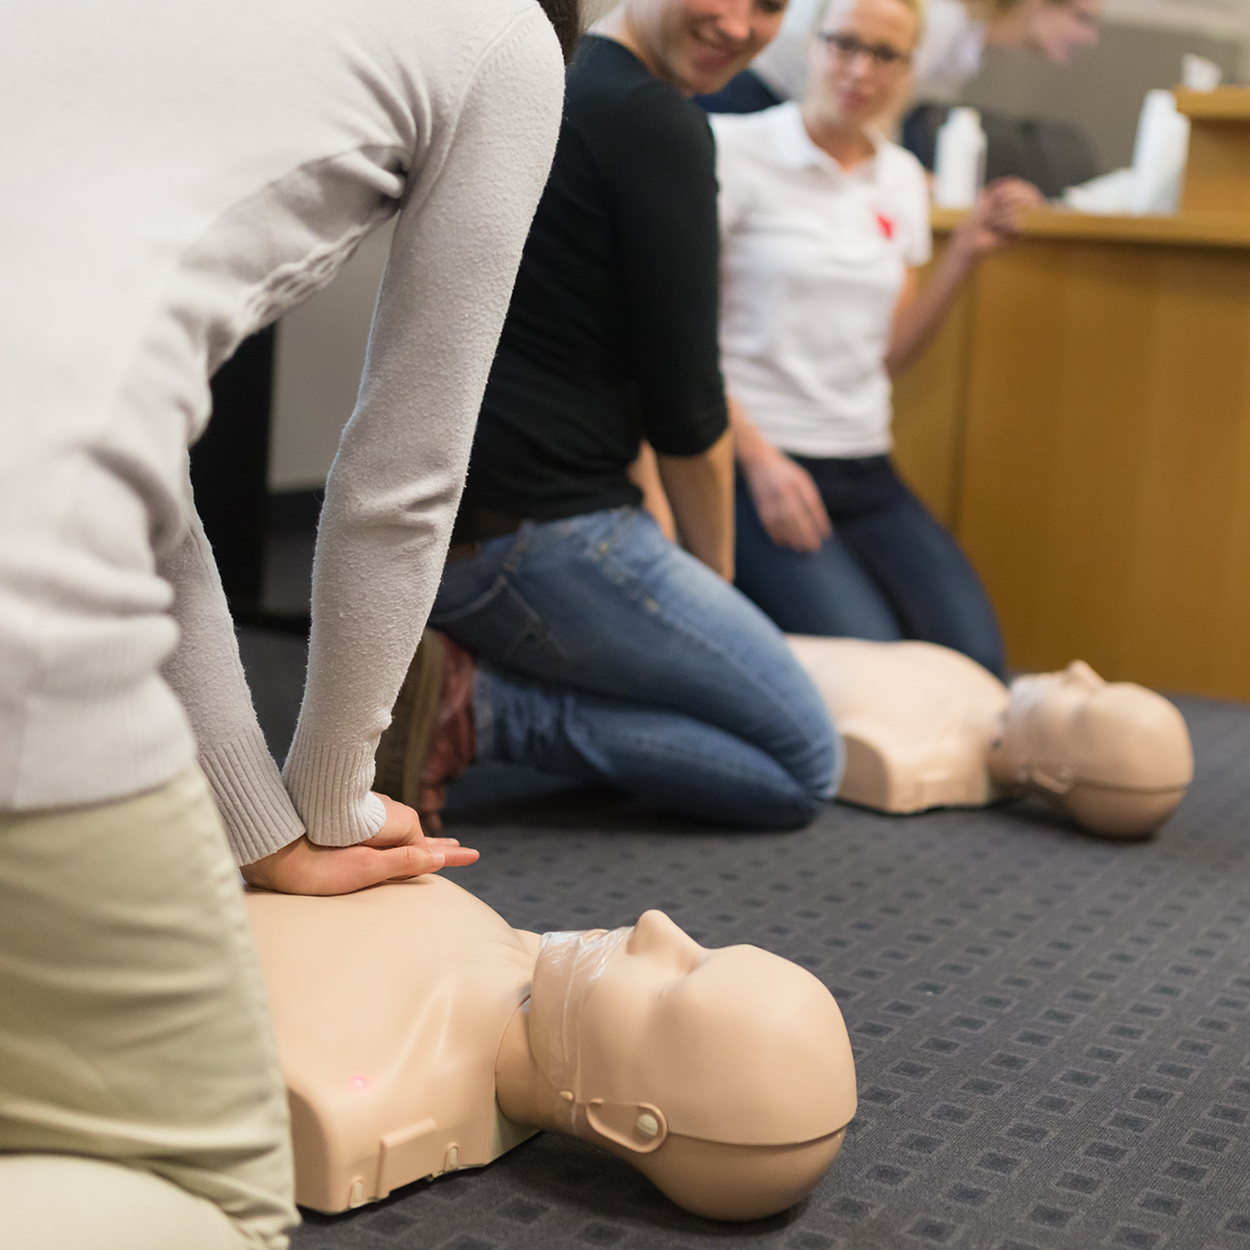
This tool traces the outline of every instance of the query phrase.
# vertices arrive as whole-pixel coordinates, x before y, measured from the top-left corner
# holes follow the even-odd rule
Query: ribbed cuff
[[[298,732],[282,773],[296,809],[302,817],[310,840],[325,846],[346,846],[366,841],[379,831],[385,822],[385,809],[380,799],[370,791],[375,769],[374,751],[365,746],[350,750],[300,739]]]
[[[303,835],[304,828],[260,732],[256,729],[239,739],[199,752],[199,762],[208,780],[237,864],[244,865],[269,855]]]

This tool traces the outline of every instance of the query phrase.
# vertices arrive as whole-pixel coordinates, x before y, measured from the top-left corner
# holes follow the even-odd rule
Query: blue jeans
[[[447,565],[430,621],[478,659],[475,706],[479,758],[517,763],[574,778],[607,780],[651,801],[716,821],[759,828],[794,828],[807,822],[841,779],[842,749],[823,702],[775,626],[757,608],[698,561],[666,540],[649,514],[633,508],[618,508],[547,523],[525,522],[517,533],[483,542],[479,555]]]
[[[995,612],[973,568],[956,543],[898,476],[887,456],[846,459],[791,457],[814,477],[835,531],[816,553],[801,553],[774,544],[761,523],[743,478],[739,475],[736,498],[736,585],[788,633],[887,640],[916,639],[940,644],[964,653],[1001,678],[1006,660]]]

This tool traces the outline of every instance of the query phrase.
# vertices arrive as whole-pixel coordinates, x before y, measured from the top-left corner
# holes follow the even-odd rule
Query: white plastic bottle
[[[1136,214],[1176,212],[1179,205],[1187,156],[1190,127],[1189,119],[1177,111],[1174,95],[1169,90],[1155,89],[1147,92],[1139,120],[1133,158],[1133,186],[1129,212]]]
[[[936,137],[934,202],[937,207],[959,209],[971,208],[984,181],[986,137],[981,125],[979,111],[969,107],[958,107],[951,110],[945,122],[939,129]]]

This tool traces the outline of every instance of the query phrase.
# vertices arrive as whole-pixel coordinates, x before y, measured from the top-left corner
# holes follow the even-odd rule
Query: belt
[[[447,563],[474,557],[479,553],[481,542],[514,533],[522,526],[523,518],[501,511],[485,508],[461,509],[458,513],[454,525],[447,557]]]

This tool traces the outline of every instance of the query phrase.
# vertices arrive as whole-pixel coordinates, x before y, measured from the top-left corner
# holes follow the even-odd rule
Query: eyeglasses
[[[868,55],[874,64],[883,69],[899,69],[911,63],[911,54],[885,44],[870,45],[851,34],[820,31],[818,36],[827,46],[845,60],[852,61],[861,53]]]

